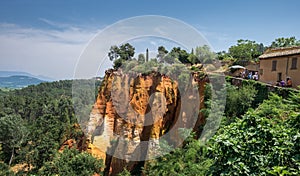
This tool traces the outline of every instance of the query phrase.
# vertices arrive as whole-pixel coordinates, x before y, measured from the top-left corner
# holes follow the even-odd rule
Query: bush
[[[114,66],[113,64],[114,69],[117,69],[121,67],[123,63],[123,59],[119,58],[121,59],[116,59],[114,62]]]
[[[212,163],[211,159],[206,158],[207,152],[207,147],[200,142],[200,141],[193,138],[194,135],[190,135],[185,142],[183,148],[179,148],[175,149],[172,153],[168,154],[157,159],[156,160],[148,161],[144,170],[144,174],[149,176],[154,175],[168,176],[175,175],[205,175]]]
[[[247,112],[247,110],[251,107],[257,93],[257,90],[251,85],[244,85],[240,87],[238,87],[227,84],[227,96],[226,101],[225,114],[228,118],[239,117],[240,117]]]
[[[3,176],[12,176],[15,174],[10,170],[9,166],[4,163],[0,162],[0,175]]]
[[[264,175],[284,173],[287,175],[300,175],[300,150],[299,146],[300,134],[300,130],[296,124],[299,124],[299,109],[291,109],[296,102],[291,100],[288,106],[284,101],[278,102],[282,99],[276,95],[271,95],[270,100],[267,100],[255,110],[251,110],[241,119],[237,119],[237,121],[221,128],[215,136],[210,142],[209,150],[211,153],[210,157],[216,159],[210,170],[210,174],[215,175]],[[283,114],[287,117],[289,117],[289,121],[282,118]]]
[[[103,168],[103,165],[102,160],[99,160],[95,158],[91,155],[85,152],[81,153],[78,150],[74,149],[65,149],[62,153],[58,153],[52,161],[48,162],[45,163],[43,167],[39,170],[39,174],[42,175],[80,175],[84,176],[88,175],[92,175],[96,173],[101,175],[101,168]]]

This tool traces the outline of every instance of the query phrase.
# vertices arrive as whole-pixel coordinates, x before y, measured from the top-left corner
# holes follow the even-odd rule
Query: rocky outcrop
[[[145,160],[157,157],[160,153],[159,148],[159,143],[163,140],[174,146],[180,146],[184,139],[179,132],[179,128],[190,128],[197,132],[200,126],[204,124],[204,119],[199,111],[199,109],[204,107],[204,90],[205,80],[197,80],[192,77],[186,84],[183,90],[179,89],[178,82],[169,77],[155,72],[145,75],[141,74],[133,75],[120,73],[112,70],[108,70],[101,86],[95,103],[93,107],[87,127],[87,137],[97,149],[98,156],[104,159],[106,167],[105,175],[115,175],[124,169],[124,167],[131,171],[139,168],[143,166]]]

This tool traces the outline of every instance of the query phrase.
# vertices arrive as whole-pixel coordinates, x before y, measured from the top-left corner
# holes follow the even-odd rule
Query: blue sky
[[[72,78],[78,59],[90,40],[100,31],[106,27],[127,18],[144,15],[162,15],[180,20],[190,25],[202,33],[215,51],[228,50],[229,47],[235,44],[238,39],[250,39],[268,46],[275,38],[294,36],[300,40],[300,26],[299,13],[300,1],[294,0],[278,1],[280,0],[266,1],[259,0],[245,1],[223,1],[219,0],[193,1],[182,1],[170,0],[160,1],[156,0],[148,1],[141,0],[99,1],[85,1],[81,0],[65,1],[56,0],[42,1],[27,0],[21,1],[10,0],[4,1],[0,1],[0,60],[1,58],[0,70],[9,70],[24,71],[39,75],[43,75],[59,79],[67,79]]]

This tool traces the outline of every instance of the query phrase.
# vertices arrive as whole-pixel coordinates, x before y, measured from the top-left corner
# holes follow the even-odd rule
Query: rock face
[[[199,111],[204,105],[204,90],[205,80],[196,80],[192,77],[183,90],[179,89],[178,82],[173,80],[169,77],[153,72],[146,75],[132,75],[124,74],[111,70],[107,70],[103,83],[100,87],[96,101],[93,107],[87,127],[87,137],[98,150],[97,152],[105,162],[106,168],[105,175],[115,175],[122,171],[125,167],[129,170],[136,170],[143,166],[145,160],[159,156],[158,147],[160,143],[163,139],[174,146],[180,146],[184,139],[179,134],[179,128],[190,128],[199,133],[199,126],[204,125],[204,119]]]

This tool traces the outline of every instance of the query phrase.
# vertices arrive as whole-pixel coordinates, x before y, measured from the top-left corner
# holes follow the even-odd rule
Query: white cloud
[[[49,29],[43,29],[24,27],[14,24],[0,23],[0,55],[1,61],[0,70],[11,70],[26,71],[37,75],[41,74],[50,77],[62,79],[67,78],[73,78],[74,73],[76,78],[85,78],[95,76],[96,72],[103,72],[106,68],[111,67],[111,62],[106,59],[110,46],[120,44],[129,41],[144,38],[148,42],[142,42],[138,47],[140,52],[144,52],[145,48],[149,48],[150,54],[158,48],[154,45],[169,43],[170,46],[179,45],[183,48],[190,49],[193,47],[208,44],[204,37],[196,30],[192,27],[180,21],[170,18],[158,16],[140,16],[140,17],[125,19],[111,25],[103,29],[100,33],[92,26],[86,27],[54,22],[49,20],[40,18],[40,20],[52,27]],[[153,41],[153,37],[158,39]]]
[[[14,24],[0,23],[0,60],[1,58],[0,70],[14,70],[30,72],[30,73],[38,75],[43,75],[59,79],[72,78],[76,63],[83,49],[84,49],[88,42],[97,32],[96,30],[73,28],[70,26],[64,25],[66,26],[60,25],[65,28],[62,30],[41,29],[24,27]]]
[[[53,21],[43,18],[39,18],[39,20],[53,27],[65,29],[65,28],[72,29],[78,29],[74,27],[74,25],[63,23],[61,23]]]

